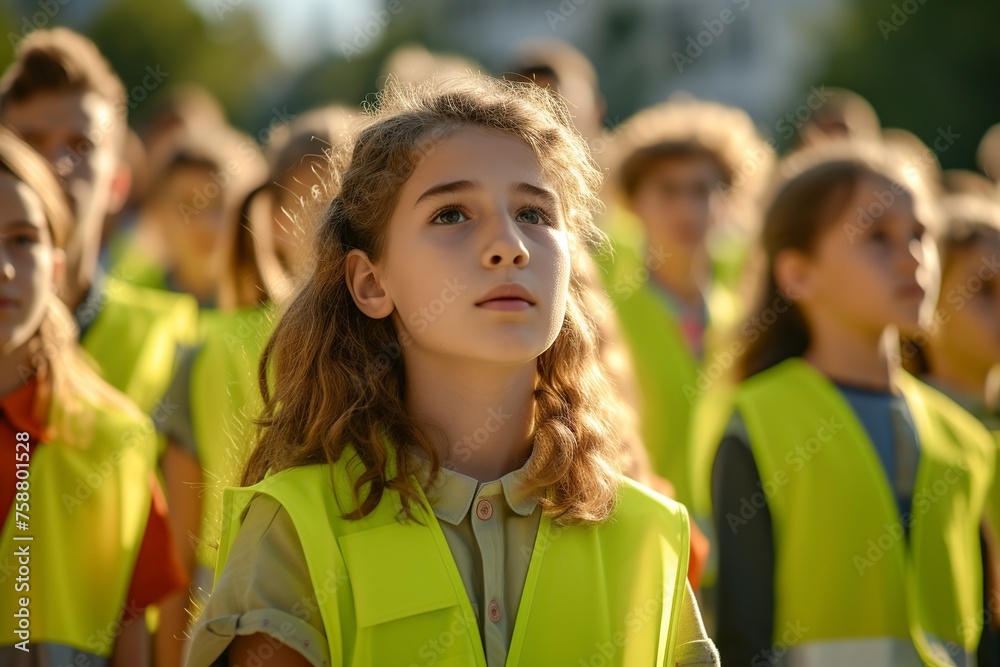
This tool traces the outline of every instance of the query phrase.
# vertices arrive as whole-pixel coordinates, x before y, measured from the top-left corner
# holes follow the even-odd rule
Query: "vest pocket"
[[[427,526],[394,523],[339,538],[339,542],[350,580],[357,624],[352,665],[418,667],[466,667],[483,664],[477,649],[478,631],[475,622],[467,620],[448,569],[448,564],[435,541],[432,531]]]
[[[449,607],[458,607],[459,600],[431,531],[427,526],[394,523],[373,529],[343,536],[339,540],[352,588],[358,627],[367,627]]]

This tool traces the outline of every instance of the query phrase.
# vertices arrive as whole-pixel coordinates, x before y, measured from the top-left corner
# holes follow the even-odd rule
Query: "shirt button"
[[[499,622],[501,618],[501,608],[498,602],[494,601],[489,602],[488,609],[488,615],[490,620],[495,623]]]
[[[477,505],[476,511],[478,518],[484,521],[490,519],[493,513],[492,504],[488,500],[482,499]]]

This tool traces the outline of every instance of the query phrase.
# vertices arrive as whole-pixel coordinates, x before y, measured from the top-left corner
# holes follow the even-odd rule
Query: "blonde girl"
[[[73,223],[68,203],[57,179],[44,159],[8,131],[0,128],[0,434],[6,450],[0,468],[0,512],[4,513],[0,560],[9,575],[4,577],[5,592],[0,597],[0,663],[23,665],[71,664],[148,665],[142,610],[180,583],[165,520],[154,472],[156,441],[152,424],[130,400],[99,378],[81,356],[72,317],[58,296],[66,268],[64,248]]]

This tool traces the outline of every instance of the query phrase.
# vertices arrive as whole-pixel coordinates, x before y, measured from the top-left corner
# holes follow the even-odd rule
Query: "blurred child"
[[[509,65],[507,76],[513,80],[523,80],[530,81],[544,88],[549,88],[566,100],[576,128],[592,145],[602,138],[606,105],[598,85],[597,73],[594,66],[584,54],[570,44],[556,40],[529,41],[518,46]]]
[[[693,405],[708,388],[702,364],[715,363],[713,339],[735,319],[735,302],[721,273],[726,273],[709,254],[709,238],[716,228],[747,209],[757,189],[770,170],[771,154],[759,138],[749,117],[740,110],[701,101],[670,102],[642,111],[619,130],[619,160],[616,175],[622,209],[615,212],[611,233],[617,242],[614,263],[607,267],[606,288],[618,315],[624,336],[635,362],[640,394],[640,429],[655,472],[674,484],[679,502],[691,503],[689,431]]]
[[[989,198],[968,194],[944,198],[942,202],[943,225],[937,239],[941,258],[941,290],[935,309],[924,331],[910,337],[901,349],[903,362],[910,371],[951,398],[983,423],[1000,443],[1000,411],[990,379],[1000,363],[1000,205]],[[987,579],[984,619],[989,627],[984,633],[978,654],[980,665],[1000,665],[1000,574],[1000,554],[996,536],[1000,534],[1000,488],[995,477],[990,502],[990,524],[984,531],[985,557],[991,561],[992,569]]]
[[[251,139],[224,125],[182,133],[175,137],[173,147],[157,170],[141,208],[139,228],[147,228],[136,238],[145,243],[131,246],[123,252],[115,269],[136,284],[195,296],[201,308],[214,308],[219,276],[220,238],[223,232],[223,221],[232,215],[241,198],[264,177],[265,167],[259,149]]]
[[[266,181],[249,194],[239,210],[229,216],[218,247],[221,271],[216,286],[217,311],[203,313],[202,342],[181,352],[177,372],[164,402],[178,407],[160,427],[169,442],[164,465],[174,538],[182,547],[183,559],[193,585],[164,604],[158,640],[158,665],[180,665],[190,618],[211,587],[222,524],[222,491],[237,483],[253,438],[253,424],[261,409],[257,370],[264,345],[272,330],[275,304],[286,298],[308,264],[309,247],[314,231],[307,222],[320,216],[332,200],[329,152],[341,146],[349,115],[346,109],[328,108],[301,115],[287,128],[275,132],[268,148],[270,172]]]
[[[881,123],[875,110],[869,101],[854,91],[838,88],[828,88],[824,86],[828,96],[818,109],[814,109],[811,117],[799,129],[798,140],[800,146],[811,146],[828,141],[841,141],[847,139],[870,142],[877,141],[880,135]]]
[[[52,163],[72,201],[75,221],[66,243],[65,301],[72,311],[82,345],[107,382],[130,397],[144,411],[151,412],[169,384],[177,344],[194,338],[197,304],[190,297],[137,288],[116,276],[103,273],[97,261],[105,216],[119,211],[129,192],[130,174],[122,157],[127,135],[125,90],[121,82],[91,41],[69,30],[58,28],[51,30],[37,30],[21,42],[16,59],[0,80],[0,120]]]
[[[316,223],[334,195],[329,190],[331,181],[329,153],[340,147],[356,113],[345,107],[332,105],[299,115],[292,122],[273,133],[265,152],[269,173],[266,182],[246,199],[243,206],[254,230],[266,224],[269,229],[260,229],[256,243],[260,245],[272,240],[273,248],[264,248],[265,256],[277,258],[280,274],[265,274],[272,295],[282,288],[281,281],[287,283],[283,289],[290,289],[292,280],[309,272]]]
[[[949,169],[942,172],[942,185],[945,193],[951,195],[967,194],[989,199],[996,199],[998,194],[996,184],[978,172],[961,169]]]
[[[987,381],[992,369],[1000,363],[1000,266],[995,262],[1000,253],[1000,204],[984,197],[966,194],[944,198],[941,206],[944,223],[938,242],[941,258],[941,292],[933,323],[926,335],[917,338],[914,348],[903,348],[903,359],[914,356],[909,351],[920,350],[923,363],[914,366],[913,370],[980,419],[992,430],[1000,430],[1000,416],[996,406],[987,404]]]
[[[4,517],[0,555],[8,588],[0,598],[0,664],[26,666],[101,664],[148,665],[148,645],[141,611],[183,583],[170,541],[163,503],[154,474],[156,445],[152,423],[126,397],[106,384],[85,364],[75,340],[72,317],[57,295],[66,268],[65,245],[74,227],[68,202],[48,163],[7,130],[0,129],[0,432],[6,450],[1,462],[0,509]]]
[[[260,372],[265,404],[260,436],[243,476],[244,488],[226,490],[223,534],[215,588],[194,633],[189,665],[248,664],[267,652],[273,665],[394,665],[420,661],[468,665],[575,664],[599,655],[605,664],[716,664],[685,578],[688,528],[684,508],[623,478],[615,471],[621,446],[613,416],[613,394],[599,363],[596,324],[584,307],[580,254],[597,234],[591,218],[600,176],[581,137],[572,130],[566,109],[537,87],[472,77],[433,88],[391,88],[381,96],[378,114],[360,135],[318,232],[315,268],[289,305],[265,350]]]
[[[722,658],[731,664],[754,664],[782,659],[792,664],[971,665],[982,628],[982,567],[979,528],[993,472],[995,449],[983,427],[947,397],[894,366],[884,343],[896,331],[916,328],[928,278],[924,260],[925,225],[933,219],[919,188],[912,185],[886,151],[832,144],[797,155],[766,211],[761,239],[767,267],[752,318],[771,323],[749,340],[738,367],[742,381],[735,392],[735,408],[713,461],[712,500],[720,557],[717,591],[718,641]]]

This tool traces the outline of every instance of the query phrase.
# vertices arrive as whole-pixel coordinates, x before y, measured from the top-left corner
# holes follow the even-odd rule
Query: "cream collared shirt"
[[[193,629],[187,667],[218,667],[226,665],[225,651],[236,636],[267,633],[299,651],[314,667],[328,666],[329,650],[308,569],[294,525],[284,508],[270,496],[260,495],[252,500],[216,587]],[[480,633],[488,667],[504,667],[542,509],[524,489],[522,468],[491,482],[481,482],[444,467],[428,497],[452,553],[479,624]],[[687,586],[675,643],[674,664],[693,667],[718,665],[718,653],[706,634],[691,588]]]

